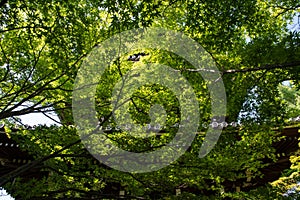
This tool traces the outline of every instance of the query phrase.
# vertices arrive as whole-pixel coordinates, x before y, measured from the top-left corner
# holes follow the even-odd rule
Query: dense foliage
[[[244,198],[249,199],[283,198],[282,194],[295,185],[299,177],[299,154],[291,155],[292,167],[280,180],[272,185],[264,186],[248,191],[237,192],[226,188],[225,183],[247,177],[246,171],[253,177],[262,176],[260,169],[266,165],[263,160],[276,160],[272,143],[278,139],[274,129],[288,125],[290,119],[299,116],[300,33],[287,28],[292,19],[299,14],[300,2],[289,0],[284,2],[275,0],[209,1],[168,1],[105,1],[83,0],[66,1],[50,0],[25,1],[4,0],[0,1],[0,119],[8,128],[20,123],[19,116],[38,112],[50,117],[48,113],[55,112],[59,118],[59,126],[38,126],[33,129],[20,129],[17,133],[9,135],[35,158],[35,162],[20,167],[0,179],[0,184],[17,198],[27,199],[52,197],[105,198],[117,198],[119,190],[123,190],[132,198],[139,197],[161,199],[200,199]],[[135,28],[149,28],[162,27],[181,32],[198,42],[213,58],[221,74],[227,94],[227,122],[239,122],[243,124],[240,128],[228,127],[222,134],[217,145],[206,157],[199,159],[198,153],[211,118],[211,101],[206,83],[187,61],[172,53],[158,49],[140,49],[121,56],[110,65],[99,81],[95,98],[97,113],[102,126],[117,126],[111,116],[112,109],[110,105],[114,85],[124,78],[124,74],[134,66],[144,63],[161,63],[181,72],[193,88],[199,103],[200,115],[198,133],[191,147],[183,156],[163,169],[147,173],[125,173],[110,168],[100,163],[90,155],[81,143],[72,116],[72,92],[76,75],[84,59],[99,44],[117,33]],[[158,84],[149,84],[141,87],[134,93],[129,103],[129,112],[137,123],[144,124],[150,123],[149,113],[152,105],[160,104],[165,109],[167,129],[159,139],[152,137],[145,139],[131,137],[126,131],[107,130],[107,136],[124,149],[136,152],[153,151],[171,140],[178,129],[171,126],[180,121],[179,101],[169,89]],[[22,174],[33,168],[40,168],[45,176],[35,179],[22,179]],[[137,62],[127,61],[128,56],[142,52],[146,54]],[[292,80],[292,85],[282,87],[282,81]],[[181,188],[181,196],[176,196],[176,188]]]

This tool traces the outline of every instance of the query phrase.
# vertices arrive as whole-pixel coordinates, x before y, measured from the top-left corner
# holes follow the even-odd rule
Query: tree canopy
[[[0,177],[0,185],[18,199],[51,198],[117,198],[119,190],[124,190],[128,198],[163,199],[200,199],[242,199],[283,198],[287,190],[296,186],[299,179],[299,152],[289,155],[292,165],[276,182],[253,189],[239,192],[230,190],[223,185],[227,181],[234,182],[251,174],[252,178],[263,176],[261,169],[268,165],[265,160],[276,161],[275,148],[271,145],[280,139],[275,129],[280,130],[284,127],[295,123],[289,119],[299,117],[300,32],[288,30],[288,26],[299,14],[300,3],[294,0],[280,1],[274,0],[210,1],[182,0],[150,1],[105,1],[83,0],[65,1],[49,0],[26,1],[2,0],[0,4],[0,120],[5,126],[7,134],[34,158],[33,162],[20,166]],[[155,151],[171,141],[179,128],[175,126],[183,119],[179,100],[172,90],[160,84],[148,83],[136,89],[128,100],[127,111],[135,123],[143,125],[156,125],[165,122],[164,132],[145,138],[133,137],[126,128],[120,129],[112,116],[113,112],[111,104],[115,86],[126,79],[126,74],[134,67],[142,69],[141,73],[150,73],[142,66],[150,63],[167,65],[183,76],[193,89],[198,106],[195,110],[200,116],[194,141],[184,154],[165,168],[146,173],[136,173],[124,172],[108,167],[94,158],[87,150],[81,141],[72,113],[73,90],[82,64],[88,60],[90,54],[104,42],[116,35],[137,28],[147,31],[152,28],[163,28],[179,32],[199,43],[212,58],[216,65],[226,93],[226,116],[213,116],[211,112],[214,108],[208,83],[191,63],[175,53],[169,52],[163,49],[139,48],[118,56],[103,72],[97,83],[94,101],[100,128],[105,129],[105,136],[121,148],[135,153]],[[214,120],[226,127],[222,133],[216,146],[203,158],[197,157],[207,130]],[[39,125],[33,128],[23,128],[19,116],[32,113],[42,113],[50,118],[53,111],[59,118],[58,125]],[[21,175],[32,169],[39,169],[43,177],[27,179]],[[150,37],[148,42],[168,43],[171,39],[164,35],[159,42]],[[154,121],[149,115],[153,110],[156,114],[157,124],[149,124]],[[114,49],[103,49],[108,57]],[[170,80],[173,84],[180,83],[179,79]],[[121,112],[118,116],[125,118],[129,116]],[[285,81],[291,81],[289,85],[281,84]],[[181,194],[175,192],[180,188]],[[236,122],[242,125],[235,127]],[[221,122],[215,117],[221,117]],[[21,125],[12,131],[16,125]],[[90,73],[92,80],[94,74]],[[129,40],[134,42],[135,38]]]

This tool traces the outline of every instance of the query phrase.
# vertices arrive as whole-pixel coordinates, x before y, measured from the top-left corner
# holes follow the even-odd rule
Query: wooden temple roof
[[[278,142],[274,142],[273,145],[276,150],[277,160],[276,162],[270,161],[265,161],[269,163],[269,165],[261,170],[263,177],[254,177],[242,178],[235,181],[225,181],[223,185],[226,191],[247,191],[264,185],[270,182],[277,180],[281,175],[284,170],[289,168],[291,165],[289,158],[292,153],[299,149],[298,143],[299,141],[299,127],[288,127],[281,130],[281,136],[286,136]],[[0,177],[25,164],[29,162],[33,161],[34,158],[26,152],[22,151],[18,144],[14,141],[8,137],[8,136],[5,132],[4,127],[0,127]],[[24,178],[40,178],[44,176],[43,172],[40,171],[41,168],[36,168],[30,170],[23,175]],[[191,190],[191,188],[181,188],[182,191],[187,191]],[[201,191],[195,191],[196,194]]]

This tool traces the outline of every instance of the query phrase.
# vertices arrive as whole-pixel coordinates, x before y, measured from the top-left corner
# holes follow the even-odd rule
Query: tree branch
[[[289,63],[277,64],[271,65],[267,65],[259,67],[250,68],[240,69],[234,69],[226,70],[222,72],[223,74],[238,73],[242,73],[258,71],[265,70],[280,69],[284,69],[296,67],[300,66],[300,61],[296,61]]]
[[[101,122],[91,133],[87,135],[83,138],[76,140],[73,142],[67,145],[61,149],[54,152],[48,155],[35,160],[35,161],[26,164],[8,173],[1,177],[0,178],[0,187],[4,185],[16,177],[19,176],[30,169],[44,162],[45,161],[50,159],[56,157],[65,150],[69,149],[71,147],[78,144],[83,140],[89,137],[97,132],[100,128],[109,118],[112,114],[111,112],[110,115]]]

